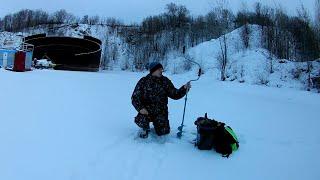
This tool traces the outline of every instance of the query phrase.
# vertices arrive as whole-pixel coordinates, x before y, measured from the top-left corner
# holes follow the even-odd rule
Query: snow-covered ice
[[[131,94],[136,83],[146,73],[137,73],[118,71],[110,71],[97,73],[38,70],[22,73],[17,73],[0,69],[1,98],[0,109],[0,179],[7,180],[65,180],[140,179],[176,179],[209,179],[282,180],[286,179],[295,180],[307,179],[316,180],[320,179],[320,157],[318,153],[320,148],[319,117],[320,95],[315,93],[285,88],[276,88],[230,82],[220,82],[209,70],[199,81],[194,83],[189,95],[186,116],[186,132],[181,140],[176,138],[176,129],[181,123],[184,100],[169,101],[169,115],[172,131],[168,137],[158,138],[153,136],[151,140],[136,140],[135,136],[138,129],[132,121],[136,113],[131,104]],[[196,130],[193,124],[197,117],[203,116],[206,111],[210,118],[225,122],[233,128],[238,135],[241,148],[228,159],[223,158],[213,151],[199,151],[190,143]],[[168,75],[178,87],[196,76],[196,73],[189,72],[184,74]]]

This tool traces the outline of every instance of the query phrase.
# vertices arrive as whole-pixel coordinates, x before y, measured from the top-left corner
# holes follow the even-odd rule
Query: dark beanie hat
[[[151,64],[150,62],[149,69],[149,70],[151,74],[157,70],[161,68],[163,68],[162,64],[158,62],[152,62]]]

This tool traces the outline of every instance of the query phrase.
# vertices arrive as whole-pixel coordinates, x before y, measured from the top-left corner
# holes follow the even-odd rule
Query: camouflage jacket
[[[168,78],[164,76],[160,77],[155,77],[150,74],[140,79],[135,88],[131,97],[132,103],[135,108],[138,112],[145,107],[151,116],[155,116],[159,114],[163,114],[168,115],[168,106],[167,108],[168,101],[168,97],[176,100],[182,98],[186,94],[186,90],[183,86],[179,89],[176,89],[172,83]]]

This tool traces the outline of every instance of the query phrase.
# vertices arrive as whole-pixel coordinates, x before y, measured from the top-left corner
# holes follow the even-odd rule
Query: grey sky
[[[98,15],[108,17],[116,17],[128,23],[131,22],[138,22],[148,15],[155,15],[164,11],[165,5],[171,2],[186,5],[193,15],[204,14],[214,5],[215,0],[0,0],[1,4],[0,13],[0,18],[9,13],[15,12],[23,8],[34,9],[42,9],[51,12],[53,12],[59,9],[66,9],[67,11],[79,16],[87,15]],[[286,9],[289,14],[296,14],[296,8],[303,2],[304,6],[308,9],[313,17],[314,11],[314,0],[283,0],[279,1],[273,0],[229,0],[230,7],[233,11],[237,11],[241,6],[242,2],[246,2],[251,9],[253,3],[259,1],[265,4],[272,5],[272,6],[280,4],[284,8]]]

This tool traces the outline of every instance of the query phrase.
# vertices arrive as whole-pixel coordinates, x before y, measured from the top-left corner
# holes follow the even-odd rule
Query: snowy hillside
[[[262,43],[261,30],[258,25],[250,25],[249,27],[251,31],[249,43],[249,48],[245,49],[240,35],[243,27],[235,30],[226,35],[227,40],[229,61],[227,65],[227,80],[232,81],[244,82],[252,84],[261,84],[273,87],[287,87],[305,90],[308,82],[306,70],[307,63],[295,62],[277,58],[273,56],[271,61],[270,58],[269,51],[262,48],[261,43]],[[220,38],[205,42],[189,50],[189,55],[196,61],[201,64],[203,69],[206,71],[213,71],[216,79],[220,79],[220,71],[219,71],[217,58],[221,51],[220,44],[221,36]],[[313,70],[310,74],[314,76],[320,75],[320,61],[312,61]],[[271,65],[274,72],[270,73]]]
[[[234,179],[255,180],[299,180],[303,179],[316,180],[320,179],[319,167],[320,158],[317,154],[320,147],[319,120],[318,111],[320,103],[320,95],[313,93],[284,88],[269,88],[254,85],[216,81],[210,73],[205,74],[198,82],[194,83],[189,95],[186,116],[186,132],[181,140],[176,138],[177,128],[181,122],[184,100],[169,101],[170,119],[172,131],[168,137],[162,138],[153,137],[144,141],[135,138],[138,129],[132,120],[137,113],[132,106],[130,97],[136,82],[146,74],[118,71],[111,71],[96,73],[38,70],[22,73],[0,70],[0,80],[3,93],[0,93],[0,143],[0,179],[13,180],[68,180],[90,179],[95,180],[109,179],[126,180],[137,180],[150,179],[157,180],[170,179],[181,180],[215,179],[226,180]],[[203,116],[206,111],[211,118],[225,122],[233,128],[239,137],[240,149],[227,160],[213,151],[199,151],[190,143],[195,137],[196,128],[193,123],[197,117]],[[168,75],[178,87],[195,76],[192,72],[181,75]]]
[[[226,34],[228,49],[228,53],[229,61],[227,65],[227,81],[235,81],[243,83],[256,84],[264,85],[274,87],[288,87],[303,90],[307,90],[308,76],[306,72],[307,67],[307,63],[300,63],[282,59],[278,59],[273,56],[270,57],[268,50],[262,48],[262,40],[261,29],[256,25],[249,25],[251,32],[249,39],[249,48],[246,49],[240,36],[243,27]],[[6,47],[10,45],[18,46],[21,41],[22,36],[41,33],[47,33],[50,35],[58,35],[76,37],[81,37],[84,35],[91,35],[103,41],[103,54],[101,60],[107,63],[102,63],[108,70],[119,69],[126,69],[127,63],[132,64],[130,57],[127,50],[127,45],[118,35],[116,29],[112,29],[107,26],[99,25],[92,25],[81,24],[77,25],[62,25],[53,30],[48,28],[39,28],[26,30],[24,33],[16,33],[0,32],[0,47]],[[221,37],[200,44],[188,50],[186,54],[201,65],[205,73],[211,71],[215,79],[220,79],[220,73],[217,58],[221,51],[220,44]],[[177,74],[185,72],[186,57],[177,52],[172,52],[166,56],[164,61],[165,69],[167,73]],[[311,63],[313,67],[311,74],[313,76],[320,76],[320,61],[315,61]],[[273,72],[271,74],[271,66]],[[109,60],[114,58],[114,60]]]
[[[0,32],[0,48],[6,48],[17,47],[21,44],[22,40],[22,36],[19,36],[20,32],[19,34],[17,33],[5,32]]]

